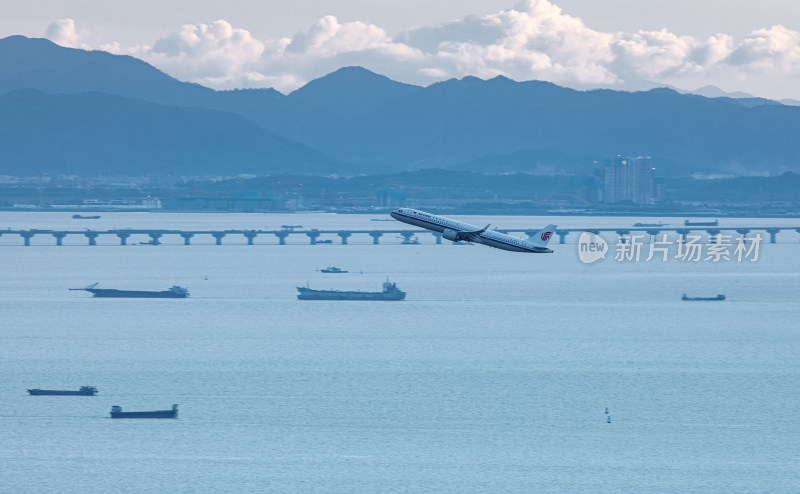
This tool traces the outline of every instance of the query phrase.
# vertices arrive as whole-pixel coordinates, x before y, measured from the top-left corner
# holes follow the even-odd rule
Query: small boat
[[[118,419],[122,418],[137,419],[143,419],[147,418],[160,419],[177,418],[178,414],[178,404],[173,404],[171,410],[140,411],[138,412],[123,412],[122,407],[117,405],[112,406],[110,414],[112,418]]]
[[[719,294],[715,297],[689,297],[685,294],[683,294],[682,299],[684,301],[721,301],[726,299],[725,295]]]
[[[330,239],[325,239],[323,240],[318,240],[314,243],[319,244],[331,244],[334,242]]]
[[[636,223],[632,226],[637,227],[660,227],[667,226],[667,224],[660,222],[658,223]]]
[[[91,292],[94,297],[109,298],[185,298],[189,296],[188,289],[175,285],[167,290],[159,291],[120,290],[116,289],[99,289],[95,287],[99,284],[95,283],[85,288],[71,288],[68,290],[83,290]]]
[[[56,396],[95,396],[98,392],[97,388],[93,386],[81,386],[78,391],[68,390],[55,390],[33,389],[29,389],[27,390],[29,394],[39,396],[43,395]]]
[[[337,267],[333,266],[327,266],[329,267],[320,270],[321,273],[332,273],[337,274],[344,273],[348,273],[348,271],[347,270],[343,270]]]
[[[100,219],[100,217],[99,215],[89,216],[84,216],[79,214],[76,214],[72,215],[73,220],[74,219]]]
[[[684,225],[687,226],[718,226],[718,220],[716,220],[709,222],[701,222],[703,221],[696,222],[692,222],[688,220],[685,220]]]

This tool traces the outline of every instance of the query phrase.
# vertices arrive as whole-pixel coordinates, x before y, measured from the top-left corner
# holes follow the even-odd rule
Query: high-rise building
[[[612,160],[606,160],[602,174],[603,178],[602,197],[598,198],[600,202],[609,203],[628,201],[639,204],[646,204],[656,202],[658,198],[656,194],[654,171],[651,165],[651,158],[647,156],[627,157],[618,156]]]

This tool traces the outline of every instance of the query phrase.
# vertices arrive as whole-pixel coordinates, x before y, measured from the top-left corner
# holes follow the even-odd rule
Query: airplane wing
[[[456,241],[465,241],[472,242],[489,228],[490,224],[487,225],[487,226],[479,230],[462,232],[458,232],[456,236]]]

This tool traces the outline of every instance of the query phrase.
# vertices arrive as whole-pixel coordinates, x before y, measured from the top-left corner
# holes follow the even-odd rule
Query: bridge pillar
[[[342,245],[346,245],[348,243],[348,239],[351,235],[351,233],[347,232],[339,232],[338,235],[341,239],[341,243]]]
[[[215,232],[211,234],[216,240],[216,245],[222,245],[222,240],[226,235],[225,233],[219,232]]]
[[[120,245],[127,245],[127,240],[130,236],[132,234],[126,233],[117,233],[117,235],[120,239]]]
[[[719,229],[709,229],[705,231],[707,231],[709,238],[709,242],[714,244],[719,243],[719,236],[721,232]]]
[[[254,245],[254,239],[259,235],[255,232],[245,232],[244,235],[247,239],[247,244],[250,245]]]
[[[628,230],[620,230],[615,232],[617,235],[617,242],[623,244],[627,242],[628,236],[630,236],[630,231]]]
[[[62,246],[63,244],[63,238],[68,234],[65,232],[53,232],[53,234],[52,234],[56,239],[56,245],[58,246]]]
[[[691,231],[692,230],[684,229],[677,229],[676,232],[678,235],[678,242],[681,243],[685,243],[686,241],[686,235],[688,235]]]
[[[646,230],[646,232],[649,236],[650,234],[650,241],[653,242],[653,240],[660,232],[660,230]]]
[[[559,235],[559,244],[563,244],[567,243],[565,241],[566,236],[570,233],[567,231],[561,231],[557,230],[555,234]]]
[[[99,235],[99,233],[93,232],[87,232],[83,234],[88,238],[88,245],[93,246],[97,245],[96,240]]]
[[[432,232],[435,238],[435,243],[438,245],[442,244],[442,233],[438,232]],[[798,230],[799,231],[800,233],[800,230]]]
[[[528,236],[528,241],[532,241],[534,239],[535,235],[538,232],[535,230],[525,230],[523,233]]]
[[[379,238],[384,234],[381,232],[370,232],[369,234],[373,239],[373,244],[377,245],[378,243],[379,245]]]
[[[770,243],[776,243],[776,236],[780,231],[781,230],[777,229],[771,228],[773,229],[767,229],[766,232],[770,234]]]
[[[736,229],[735,231],[741,235],[743,244],[748,242],[747,236],[750,232],[752,230],[746,229]]]
[[[24,240],[24,245],[26,246],[30,246],[30,240],[36,235],[32,232],[20,232],[20,234]]]
[[[151,238],[151,244],[154,245],[159,245],[161,244],[159,239],[162,237],[162,233],[150,233],[148,234]]]
[[[400,233],[404,240],[403,241],[404,244],[409,244],[411,243],[411,239],[415,236],[415,232],[400,232]]]
[[[290,233],[283,231],[279,232],[277,232],[274,234],[278,237],[280,246],[281,245],[286,245],[286,239]]]
[[[306,235],[309,237],[311,245],[315,245],[317,242],[318,236],[319,238],[320,234],[321,233],[312,231],[310,232],[306,232]]]
[[[192,237],[193,239],[194,234],[192,233],[181,233],[180,236],[183,237],[184,241],[184,245],[190,245],[190,241]]]

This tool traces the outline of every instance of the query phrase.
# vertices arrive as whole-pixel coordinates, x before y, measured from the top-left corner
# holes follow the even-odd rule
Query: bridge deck
[[[208,235],[215,238],[217,244],[222,244],[222,239],[229,235],[242,235],[248,239],[248,243],[252,244],[254,238],[263,235],[276,236],[282,245],[289,236],[307,236],[312,244],[319,243],[318,237],[325,235],[335,235],[341,237],[341,243],[346,244],[349,237],[353,235],[370,235],[373,239],[373,243],[379,243],[378,239],[384,235],[401,235],[407,242],[416,235],[431,234],[436,238],[436,243],[441,243],[442,233],[419,229],[409,230],[405,229],[323,230],[312,229],[306,230],[289,229],[273,230],[195,230],[151,229],[73,230],[51,230],[47,229],[13,230],[0,230],[0,236],[19,235],[24,239],[25,245],[30,245],[30,240],[37,235],[51,235],[57,239],[57,245],[61,245],[64,238],[70,236],[86,236],[89,240],[89,245],[96,245],[96,239],[101,236],[118,236],[122,245],[126,244],[127,238],[136,235],[150,236],[154,244],[159,244],[161,236],[172,235],[183,237],[185,245],[189,245],[191,238],[200,235]],[[678,235],[685,235],[694,232],[704,232],[710,235],[717,235],[723,232],[735,232],[741,234],[762,231],[770,234],[770,243],[775,243],[777,234],[783,231],[794,231],[800,233],[800,226],[782,226],[778,227],[756,226],[677,226],[675,227],[615,227],[593,228],[560,228],[555,233],[560,236],[559,242],[564,243],[565,237],[572,233],[589,232],[598,234],[602,232],[613,232],[619,235],[628,235],[636,233],[655,235],[663,233],[674,233]],[[538,230],[522,228],[496,229],[502,233],[531,235]]]

